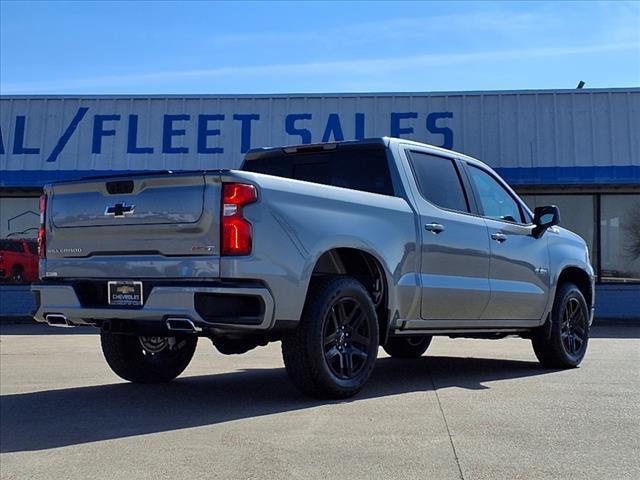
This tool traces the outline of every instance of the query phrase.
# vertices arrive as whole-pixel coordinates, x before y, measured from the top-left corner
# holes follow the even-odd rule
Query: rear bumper
[[[107,321],[117,320],[129,322],[139,328],[164,328],[168,318],[190,320],[196,327],[205,331],[220,332],[266,331],[274,326],[274,300],[269,290],[261,286],[221,286],[217,284],[207,284],[203,282],[201,285],[158,285],[151,288],[142,307],[111,307],[104,305],[87,305],[83,303],[76,286],[72,284],[36,284],[31,287],[37,302],[34,318],[37,322],[47,323],[47,315],[60,315],[65,317],[70,325],[88,325],[101,326]],[[249,315],[246,310],[247,303],[255,307]],[[202,297],[206,299],[206,303],[201,302]]]

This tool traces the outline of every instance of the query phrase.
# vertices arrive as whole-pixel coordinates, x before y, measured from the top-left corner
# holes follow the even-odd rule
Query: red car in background
[[[38,263],[39,259],[37,249],[37,242],[33,240],[21,239],[0,239],[0,281],[20,283],[33,282],[38,280]]]

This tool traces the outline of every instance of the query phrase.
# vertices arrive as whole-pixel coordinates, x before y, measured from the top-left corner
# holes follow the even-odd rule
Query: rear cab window
[[[270,152],[255,159],[247,160],[243,163],[242,170],[328,185],[390,196],[395,196],[385,146],[376,144],[370,145],[341,146],[333,149],[325,149],[310,147],[302,147],[297,152],[288,153],[284,150]]]
[[[0,240],[0,250],[7,251],[18,252],[22,253],[23,251],[22,245],[20,242],[12,240]]]
[[[466,213],[470,212],[469,202],[464,189],[460,175],[453,160],[448,158],[416,151],[407,151],[410,165],[420,193],[426,200],[435,205],[442,208]]]

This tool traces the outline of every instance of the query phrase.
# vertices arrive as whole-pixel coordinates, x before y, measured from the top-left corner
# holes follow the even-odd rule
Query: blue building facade
[[[0,238],[34,237],[37,223],[37,198],[42,185],[49,182],[98,174],[145,170],[234,168],[240,165],[244,152],[253,147],[344,140],[386,135],[411,139],[463,152],[491,164],[532,206],[552,203],[561,206],[563,225],[579,233],[587,241],[598,276],[598,314],[603,317],[629,318],[640,317],[640,134],[640,88],[608,89],[425,93],[210,96],[0,96]]]

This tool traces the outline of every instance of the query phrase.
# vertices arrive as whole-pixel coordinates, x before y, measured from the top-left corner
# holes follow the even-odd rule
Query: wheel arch
[[[311,276],[312,278],[327,275],[348,275],[361,282],[372,298],[378,318],[380,345],[385,343],[387,335],[390,315],[389,304],[389,275],[382,262],[377,256],[370,252],[359,248],[349,247],[334,247],[321,254],[316,261]]]
[[[555,292],[557,292],[560,285],[569,282],[575,284],[584,296],[588,307],[590,308],[593,304],[594,294],[592,281],[592,277],[583,269],[575,266],[567,266],[559,273],[556,285]]]

